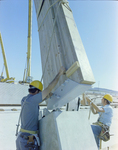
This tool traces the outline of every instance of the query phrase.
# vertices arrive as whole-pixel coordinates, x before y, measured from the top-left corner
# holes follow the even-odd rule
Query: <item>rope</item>
[[[68,10],[72,12],[71,8],[69,6],[67,1],[65,0],[63,0],[62,3]]]
[[[47,11],[44,17],[42,22],[41,23],[41,24],[38,29],[38,31],[39,31],[48,13],[51,8],[52,7],[57,3],[60,1],[59,5],[62,3],[66,8],[72,12],[72,11],[68,5],[67,4],[68,2],[64,0],[58,0],[50,6]],[[66,5],[65,6],[65,4],[66,4]]]
[[[46,65],[47,63],[50,50],[52,38],[53,37],[54,29],[56,21],[59,8],[59,7],[61,3],[62,2],[60,2],[57,8],[57,12],[56,15],[53,26],[53,29],[50,41],[48,52],[46,60],[44,67],[44,69],[41,79],[41,83],[45,72]],[[54,4],[58,3],[57,2],[52,5],[51,5],[50,9]],[[58,1],[59,1],[60,0],[58,0]]]
[[[19,114],[18,124],[15,126],[17,126],[16,131],[16,135],[15,133],[16,137],[18,135],[18,131],[20,124],[21,116],[24,106],[26,102],[27,96],[24,101],[22,106],[21,107],[20,116]]]
[[[39,31],[46,17],[48,13],[52,6],[53,8],[53,5],[54,5],[61,0],[57,0],[57,1],[49,7],[43,19],[43,22],[42,20],[40,27],[39,25],[38,31]]]
[[[96,100],[96,96],[95,98],[92,98],[91,100],[89,113],[88,120],[90,120],[91,111],[92,107],[92,103]]]
[[[56,16],[54,21],[52,33],[49,45],[48,49],[49,47],[48,51],[45,64],[44,67],[43,73],[41,79],[41,83],[45,72],[46,65],[47,63],[50,50],[52,38],[53,38],[54,29],[56,21],[59,8],[60,5],[63,4],[67,4],[68,2],[64,0],[58,0],[50,6],[47,11],[43,19],[43,22],[42,20],[40,27],[39,25],[38,32],[40,30],[43,23],[48,13],[51,8],[52,7],[58,2],[60,3],[59,4],[57,8]],[[69,9],[69,6],[67,7],[64,5],[67,9],[68,8],[71,12],[71,9]],[[59,2],[59,1],[60,1],[61,2]]]
[[[98,98],[101,98],[101,96],[97,97],[95,97],[91,99],[90,108],[89,112],[88,121],[90,118],[92,106],[92,103],[96,101],[95,100]]]
[[[93,104],[94,100],[92,100],[90,106],[89,114],[88,119],[89,121],[90,119],[91,112],[92,106],[92,102]]]

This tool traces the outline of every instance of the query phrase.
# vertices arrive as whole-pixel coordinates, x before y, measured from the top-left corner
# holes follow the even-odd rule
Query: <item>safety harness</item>
[[[100,133],[98,137],[100,138],[98,139],[100,139],[106,142],[106,141],[110,140],[110,136],[109,131],[110,130],[109,126],[106,125],[100,122],[97,122],[93,123],[93,125],[97,125],[102,127],[101,133]]]
[[[19,136],[24,139],[27,140],[27,144],[24,146],[30,150],[34,149],[37,150],[38,150],[38,146],[37,141],[34,135],[27,134],[21,133]]]
[[[34,131],[26,130],[21,128],[20,131],[23,132],[33,134],[37,134],[38,132],[39,131]]]
[[[18,123],[16,126],[17,126],[16,131],[16,135],[18,139],[18,135],[19,136],[27,140],[27,145],[25,147],[29,148],[29,150],[33,148],[34,149],[36,149],[37,145],[40,146],[40,143],[38,135],[38,131],[34,131],[26,130],[21,128],[19,133],[18,134],[18,129],[20,125],[20,123],[22,111],[26,102],[27,96],[24,101],[22,108],[21,106],[21,111],[19,116]],[[23,134],[25,133],[29,135],[27,135]]]

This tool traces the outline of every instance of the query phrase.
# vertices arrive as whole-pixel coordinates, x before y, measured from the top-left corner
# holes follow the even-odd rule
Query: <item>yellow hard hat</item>
[[[31,85],[42,91],[43,89],[43,85],[40,81],[36,80],[33,81],[29,84]]]
[[[113,99],[111,95],[110,94],[106,94],[106,96],[105,94],[103,98],[109,100],[107,101],[113,102]]]

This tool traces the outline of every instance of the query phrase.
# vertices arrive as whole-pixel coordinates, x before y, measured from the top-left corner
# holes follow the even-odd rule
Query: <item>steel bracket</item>
[[[76,82],[71,80],[72,79],[67,79],[60,87],[55,90],[53,94],[48,100],[47,108],[50,110],[53,110],[57,108],[60,108],[71,101],[72,100],[80,95],[81,95],[86,91],[91,88],[91,85],[87,84],[80,84]]]

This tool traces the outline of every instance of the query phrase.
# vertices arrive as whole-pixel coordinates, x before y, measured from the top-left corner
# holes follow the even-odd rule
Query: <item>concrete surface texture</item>
[[[45,87],[49,86],[48,85],[54,78],[58,72],[61,66],[63,66],[67,69],[69,69],[77,60],[79,63],[80,68],[75,72],[73,74],[70,78],[74,81],[80,83],[84,83],[93,84],[95,81],[89,62],[83,45],[77,28],[74,20],[72,12],[67,3],[64,6],[64,2],[63,4],[61,3],[60,5],[60,1],[51,0],[47,0],[43,2],[42,0],[34,0],[35,7],[36,9],[38,28],[40,43],[41,58],[42,64],[44,88]],[[56,88],[55,89],[61,85],[66,79],[65,76],[62,76],[59,81]],[[63,1],[67,2],[67,0]]]
[[[15,84],[5,83],[1,83],[0,81],[0,104],[21,104],[21,99],[28,94],[28,85]]]
[[[16,138],[15,134],[16,130],[16,125],[18,121],[18,119],[20,112],[20,107],[0,107],[0,109],[2,109],[5,111],[0,111],[0,150],[14,150],[16,149],[15,142]],[[114,115],[113,118],[112,124],[110,129],[110,133],[115,135],[113,137],[112,135],[110,141],[106,142],[102,142],[102,148],[105,150],[107,146],[111,148],[108,150],[117,150],[118,148],[118,116],[118,108],[113,108]],[[98,115],[93,115],[91,112],[90,121],[89,119],[90,124],[96,121],[98,117]],[[89,117],[89,109],[82,108],[84,109],[80,109],[80,111],[85,112]],[[75,133],[76,131],[76,121],[74,125],[75,129]],[[86,145],[85,143],[85,139],[82,140],[83,144]],[[14,109],[13,108],[17,109],[17,111],[10,111]],[[76,140],[78,143],[80,139],[78,138]],[[81,120],[84,120],[84,118],[82,115]],[[91,142],[91,146],[93,144],[92,140]],[[53,134],[53,132],[51,136],[50,134],[50,138]],[[41,109],[42,111],[42,106]],[[78,111],[77,113],[79,113]],[[69,132],[71,132],[70,130]],[[79,146],[78,149],[79,150]],[[85,150],[84,148],[83,150]],[[88,150],[90,150],[89,148]],[[83,127],[82,128],[83,130]]]
[[[40,131],[41,146],[41,150],[79,150],[77,149],[81,150],[88,149],[93,150],[97,149],[97,148],[93,134],[91,128],[89,121],[88,121],[86,112],[82,111],[77,112],[77,111],[72,112],[62,111],[64,112],[58,111],[54,111],[45,117],[41,119],[39,123]]]
[[[9,105],[13,105],[11,104],[15,105],[19,105],[21,104],[21,100],[23,97],[28,95],[29,94],[28,91],[29,85],[27,84],[23,84],[23,85],[18,83],[14,84],[8,83],[4,83],[0,82],[0,105],[6,105],[4,104]],[[45,100],[42,104],[41,102],[41,105],[46,105],[46,104]]]

